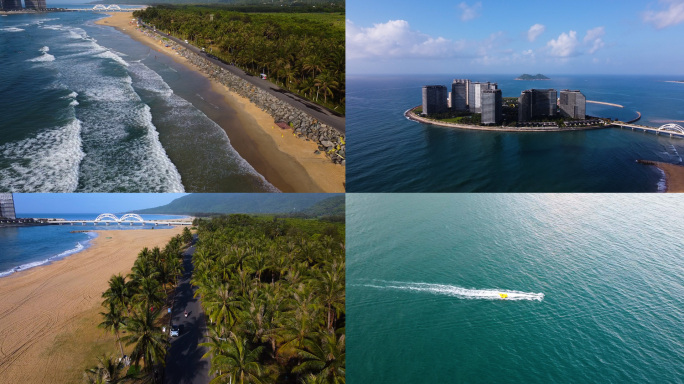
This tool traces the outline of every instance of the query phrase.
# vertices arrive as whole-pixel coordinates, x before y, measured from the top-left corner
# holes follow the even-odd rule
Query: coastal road
[[[171,337],[171,345],[167,355],[164,379],[164,383],[173,384],[206,384],[210,382],[209,373],[210,363],[208,358],[202,359],[203,355],[209,350],[205,347],[200,347],[198,344],[204,341],[204,335],[206,331],[205,317],[198,299],[193,297],[196,287],[192,287],[190,283],[193,267],[191,259],[195,249],[194,244],[183,255],[183,263],[185,271],[176,290],[172,314],[172,323],[183,326],[183,330],[178,337]],[[189,313],[188,317],[184,317],[184,310]],[[196,241],[196,234],[193,243]]]
[[[177,38],[159,31],[155,32],[172,40],[176,43],[197,54],[202,56],[213,63],[225,69],[235,75],[267,92],[280,100],[285,102],[297,109],[304,111],[325,124],[344,134],[345,132],[345,117],[335,112],[311,102],[285,89],[281,88],[267,80],[263,80],[245,73],[243,70],[237,67],[223,63],[200,49]],[[140,24],[149,27],[148,25],[140,21]]]

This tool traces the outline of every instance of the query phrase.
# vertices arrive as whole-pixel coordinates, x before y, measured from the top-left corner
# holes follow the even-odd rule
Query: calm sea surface
[[[469,78],[474,81],[497,81],[504,97],[518,97],[522,90],[532,88],[579,89],[591,100],[621,104],[624,108],[587,104],[587,114],[629,120],[642,113],[641,125],[658,126],[668,122],[684,121],[684,84],[664,82],[679,79],[665,76],[555,76],[549,81],[514,81],[515,75],[473,75],[462,74],[422,76],[348,76],[347,106],[348,112],[347,129],[349,133],[347,185],[349,192],[453,192],[457,191],[528,192],[652,192],[664,189],[663,173],[654,168],[636,163],[637,158],[681,164],[684,151],[684,140],[614,128],[589,131],[554,133],[502,133],[469,131],[422,124],[407,120],[403,115],[406,110],[421,104],[421,86],[431,84],[450,85],[453,78]]]
[[[684,269],[681,213],[684,209],[684,197],[668,195],[426,194],[348,194],[347,199],[348,224],[347,273],[347,382],[357,383],[684,383],[684,339],[681,334],[684,311]],[[499,292],[509,294],[508,300],[501,300]]]
[[[83,226],[79,225],[15,227],[0,228],[0,277],[8,276],[18,270],[22,270],[46,264],[86,249],[97,234],[92,232],[86,232],[70,233],[74,231],[91,230],[96,229],[105,230],[124,230],[145,228],[149,229],[153,226],[131,225],[126,224],[120,225],[108,225],[100,224],[96,226],[90,225]],[[45,214],[35,213],[33,214],[19,214],[18,217],[31,218],[61,218],[67,220],[93,220],[100,214]],[[185,216],[161,215],[140,215],[146,220],[159,220],[181,218]],[[155,229],[162,230],[167,227],[156,227]]]
[[[233,149],[225,132],[206,115],[216,113],[218,106],[199,94],[208,86],[207,80],[112,28],[92,24],[103,15],[89,12],[23,14],[0,17],[0,191],[27,192],[244,192],[271,191],[276,190]]]

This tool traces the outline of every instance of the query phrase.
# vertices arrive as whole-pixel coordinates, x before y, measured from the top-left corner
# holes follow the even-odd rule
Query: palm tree
[[[126,282],[124,277],[119,274],[110,278],[109,283],[109,288],[101,295],[105,299],[104,304],[114,304],[122,309],[126,309],[130,316],[130,310],[128,309],[130,300],[132,296],[132,292],[131,285]]]
[[[337,309],[341,308],[344,309],[345,299],[345,294],[344,273],[336,263],[328,263],[329,267],[317,274],[318,278],[316,282],[317,291],[323,303],[327,309],[327,328],[330,332],[333,328],[333,322],[337,317]]]
[[[342,384],[345,383],[345,336],[342,330],[342,335],[338,337],[332,332],[325,332],[318,337],[308,338],[303,341],[303,348],[297,349],[303,360],[298,366],[293,369],[293,373],[302,373],[306,372],[319,373],[326,378],[328,383]]]
[[[98,357],[98,365],[96,366],[85,370],[84,376],[87,383],[98,384],[110,384],[123,383],[128,381],[129,377],[123,373],[124,365],[122,359],[116,359],[111,356],[104,356]]]
[[[323,89],[324,97],[324,103],[327,103],[327,95],[329,94],[334,97],[334,90],[337,90],[339,84],[335,79],[331,73],[327,72],[322,72],[315,80],[315,84],[318,88],[317,94],[316,98],[318,99],[318,92]]]
[[[165,296],[159,282],[153,278],[142,278],[139,282],[139,290],[135,297],[141,303],[142,303],[147,310],[151,308],[159,308],[165,302]]]
[[[247,340],[239,337],[232,333],[228,337],[226,348],[224,352],[215,356],[212,362],[212,370],[218,374],[210,383],[223,383],[228,378],[231,382],[242,384],[250,383],[261,384],[262,369],[259,363],[261,353],[264,347],[260,346],[250,349]]]
[[[119,331],[125,324],[126,318],[122,315],[120,307],[113,302],[109,302],[109,312],[99,312],[104,317],[104,321],[97,326],[115,334],[118,343],[120,348],[121,357],[125,356],[119,335]]]
[[[161,330],[161,328],[155,325],[155,321],[159,314],[161,309],[151,311],[139,305],[133,317],[128,320],[125,327],[129,334],[121,338],[128,345],[135,344],[131,357],[137,366],[142,358],[146,370],[150,371],[155,364],[164,364],[166,349],[168,342],[166,336]]]

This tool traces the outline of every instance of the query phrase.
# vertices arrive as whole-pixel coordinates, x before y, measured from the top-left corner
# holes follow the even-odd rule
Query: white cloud
[[[464,21],[468,21],[473,19],[479,16],[478,12],[481,7],[481,2],[478,2],[472,5],[473,6],[468,6],[468,4],[464,2],[459,3],[459,7],[463,12],[461,16],[461,20]]]
[[[531,26],[527,33],[528,35],[528,39],[531,43],[532,42],[540,35],[546,30],[545,26],[541,24],[536,24],[532,26]]]
[[[557,39],[553,40],[553,39],[548,42],[546,46],[550,48],[550,55],[558,57],[567,57],[574,56],[578,54],[578,49],[579,43],[577,39],[576,32],[571,30],[569,33],[562,33]]]
[[[581,42],[578,40],[576,31],[570,31],[567,33],[561,33],[557,39],[550,40],[547,44],[548,51],[550,56],[565,58],[581,55],[586,53],[593,54],[606,45],[602,39],[605,34],[605,29],[603,26],[599,26],[587,31],[585,36]]]
[[[605,30],[603,26],[597,27],[587,31],[587,33],[583,40],[586,45],[591,46],[588,51],[589,55],[594,53],[601,48],[602,48],[606,45],[601,38],[605,34]]]
[[[643,13],[643,20],[654,25],[655,27],[659,29],[678,24],[684,21],[684,0],[660,0],[660,4],[667,4],[667,8],[659,11],[647,11]]]
[[[391,20],[385,23],[379,23],[367,28],[357,26],[350,20],[346,20],[346,53],[348,59],[377,58],[407,58],[411,57],[432,58],[447,58],[461,55],[465,47],[465,41],[454,41],[440,37],[432,37],[426,34],[411,29],[408,22],[404,20]]]

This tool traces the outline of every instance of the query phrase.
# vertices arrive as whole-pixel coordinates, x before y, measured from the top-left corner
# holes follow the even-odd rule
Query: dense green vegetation
[[[203,194],[192,194],[181,197],[164,206],[137,211],[135,213],[156,214],[185,214],[197,216],[204,216],[212,214],[248,213],[252,214],[265,213],[303,213],[310,217],[316,217],[330,215],[344,214],[344,194],[311,193],[281,194],[242,194],[238,193],[226,194]]]
[[[182,249],[193,239],[187,226],[182,235],[175,236],[162,250],[156,247],[151,250],[144,248],[138,255],[130,274],[126,276],[116,275],[109,280],[109,288],[102,294],[105,311],[101,313],[103,320],[99,327],[114,334],[122,357],[124,353],[123,343],[133,347],[130,357],[133,364],[128,371],[119,357],[107,356],[99,357],[97,366],[85,370],[86,383],[151,382],[155,375],[155,370],[163,369],[168,345],[168,337],[162,330],[162,325],[168,323],[168,318],[164,316],[162,309],[169,306],[172,294],[178,278],[183,273],[181,254]],[[121,337],[123,330],[127,334]]]
[[[264,73],[278,85],[331,109],[344,113],[345,91],[345,62],[344,9],[333,13],[286,13],[281,10],[291,11],[294,7],[280,7],[281,12],[275,13],[278,7],[271,7],[261,12],[236,11],[232,8],[201,6],[157,6],[134,12],[135,16],[163,31],[189,41],[228,63],[233,63],[254,76]]]
[[[192,282],[198,286],[197,293],[207,316],[210,341],[204,344],[211,350],[205,355],[211,357],[211,372],[219,383],[345,383],[345,289],[344,224],[302,219],[267,219],[244,215],[231,215],[208,220],[200,220],[198,224],[199,241],[193,259],[195,270]]]

